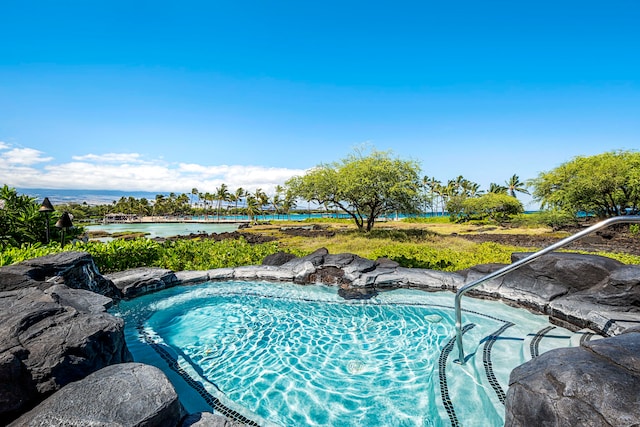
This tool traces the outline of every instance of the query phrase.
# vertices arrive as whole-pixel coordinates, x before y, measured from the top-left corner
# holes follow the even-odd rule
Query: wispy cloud
[[[48,157],[45,153],[28,148],[12,148],[8,143],[0,142],[0,183],[20,188],[81,189],[138,191],[169,191],[190,193],[193,188],[197,188],[199,192],[212,192],[224,182],[232,190],[240,187],[250,191],[260,188],[267,193],[273,192],[276,185],[280,185],[293,176],[303,174],[305,170],[256,166],[228,165],[172,164],[162,159],[148,159],[137,153],[110,153],[101,155],[89,154],[76,155],[72,157],[73,161],[65,163],[56,163],[54,157]]]
[[[78,156],[72,156],[72,159],[78,161],[98,162],[107,163],[142,163],[141,155],[137,153],[108,153],[103,155],[89,154]]]

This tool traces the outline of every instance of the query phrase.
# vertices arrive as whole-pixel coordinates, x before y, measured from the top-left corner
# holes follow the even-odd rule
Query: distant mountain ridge
[[[168,196],[170,192],[125,191],[113,190],[92,190],[70,189],[31,189],[15,188],[19,194],[24,194],[35,198],[39,201],[46,197],[54,204],[81,203],[86,203],[90,205],[95,205],[110,204],[114,201],[118,201],[122,197],[127,197],[131,196],[137,199],[146,198],[150,200],[154,200],[157,194]]]

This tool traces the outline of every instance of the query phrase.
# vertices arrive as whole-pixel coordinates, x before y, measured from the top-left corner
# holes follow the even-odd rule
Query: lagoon
[[[164,238],[173,236],[205,233],[209,234],[214,233],[232,232],[238,230],[239,223],[207,223],[195,222],[185,223],[126,223],[89,225],[84,227],[86,231],[90,232],[97,231],[104,231],[111,234],[128,231],[136,233],[145,233],[145,237],[150,238]]]

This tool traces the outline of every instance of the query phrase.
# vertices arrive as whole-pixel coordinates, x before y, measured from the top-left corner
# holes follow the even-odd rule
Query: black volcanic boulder
[[[267,256],[262,260],[262,265],[280,266],[296,258],[295,254],[288,253],[281,251],[272,254]]]
[[[640,332],[629,332],[615,337],[587,342],[580,347],[551,350],[514,369],[511,373],[506,401],[506,415],[505,426],[514,427],[538,426],[640,426]]]
[[[111,364],[131,361],[132,357],[125,343],[123,320],[107,313],[105,308],[113,303],[111,299],[89,291],[70,288],[64,285],[54,285],[45,290],[33,287],[0,293],[0,419],[9,420],[29,409],[57,390],[69,383],[83,378],[87,375]]]
[[[32,410],[10,424],[11,427],[26,426],[79,426],[173,427],[178,426],[184,414],[184,410],[178,399],[176,391],[165,375],[156,367],[138,363],[126,363],[109,366],[96,372],[79,381],[68,384]]]
[[[154,267],[141,267],[113,273],[106,275],[120,291],[125,299],[129,299],[152,292],[175,286],[179,283],[178,279],[173,271],[166,269]]]
[[[0,291],[8,291],[31,287],[36,287],[40,289],[45,289],[53,284],[64,284],[70,288],[89,290],[117,300],[121,297],[121,293],[112,282],[100,274],[90,254],[85,252],[62,252],[25,261],[17,264],[6,266],[0,268]]]

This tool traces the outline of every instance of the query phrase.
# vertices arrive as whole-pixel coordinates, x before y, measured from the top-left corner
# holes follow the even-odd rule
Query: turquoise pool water
[[[497,426],[504,423],[504,408],[499,389],[506,391],[509,371],[523,361],[522,347],[527,335],[548,325],[546,318],[490,301],[465,300],[464,323],[469,325],[464,344],[472,351],[480,349],[470,362],[463,366],[453,363],[452,341],[454,336],[453,294],[403,290],[382,293],[372,300],[351,302],[340,299],[335,288],[318,285],[304,286],[284,283],[224,282],[174,288],[121,303],[115,312],[126,320],[128,344],[136,360],[157,365],[170,374],[188,411],[208,410],[206,401],[218,411],[220,406],[243,416],[259,425],[296,426],[438,426],[460,425]],[[502,330],[501,341],[494,340],[487,359],[486,342]],[[496,386],[487,380],[488,364]],[[555,333],[571,334],[564,330]]]

